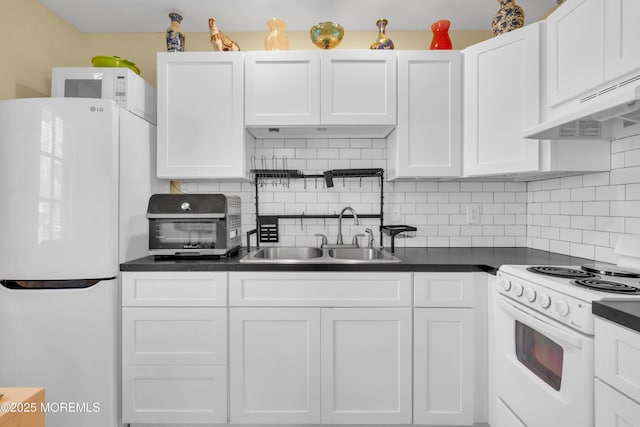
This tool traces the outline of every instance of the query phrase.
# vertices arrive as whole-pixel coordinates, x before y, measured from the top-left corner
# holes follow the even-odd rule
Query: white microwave
[[[51,96],[56,97],[102,98],[115,100],[117,105],[156,125],[156,112],[157,108],[156,89],[138,75],[126,67],[54,67],[52,71]]]

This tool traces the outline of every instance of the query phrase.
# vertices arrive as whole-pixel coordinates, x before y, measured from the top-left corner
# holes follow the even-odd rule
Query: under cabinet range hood
[[[294,126],[291,125],[287,126],[246,126],[247,130],[251,135],[257,139],[301,138],[309,139],[318,138],[363,138],[386,139],[396,126],[394,125],[316,125]]]
[[[612,84],[588,94],[575,101],[574,105],[563,107],[567,112],[524,131],[522,135],[526,138],[562,140],[573,139],[594,139],[609,140],[613,138],[614,122],[620,121],[623,127],[640,124],[640,74],[623,81]]]

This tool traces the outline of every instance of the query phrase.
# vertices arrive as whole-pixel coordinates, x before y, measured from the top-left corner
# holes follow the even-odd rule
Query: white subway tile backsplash
[[[611,184],[623,184],[636,183],[640,181],[640,166],[636,166],[620,169],[614,169],[611,171],[610,180]]]
[[[414,225],[418,228],[412,237],[403,236],[396,239],[396,246],[484,246],[525,246],[615,263],[613,248],[619,237],[627,233],[640,234],[640,135],[612,141],[612,171],[540,180],[530,182],[472,181],[414,181],[384,182],[385,222]],[[324,179],[291,180],[288,188],[268,182],[260,190],[260,214],[335,214],[349,204],[360,214],[378,213],[380,209],[379,185],[376,179],[339,179],[334,179],[334,188],[325,188]],[[258,162],[264,155],[269,168],[272,156],[287,156],[289,169],[298,169],[308,173],[318,173],[332,169],[377,167],[386,168],[387,142],[383,139],[272,139],[256,141],[253,153]],[[333,219],[318,220],[281,220],[280,245],[316,245],[320,242],[312,234],[324,233],[333,241],[337,232],[337,221]],[[241,195],[243,231],[255,228],[254,187],[247,182],[184,182],[183,191],[223,192]],[[367,227],[376,228],[379,223],[377,219],[363,219],[361,227],[352,225],[352,220],[346,221],[343,228],[346,240]],[[469,204],[480,206],[480,224],[467,224],[466,209]]]
[[[595,200],[595,187],[585,187],[581,188],[575,188],[571,190],[571,201],[584,201]]]
[[[611,201],[610,204],[610,215],[613,216],[635,217],[640,215],[640,201]]]
[[[596,230],[600,231],[611,232],[616,232],[621,233],[625,232],[625,219],[621,217],[613,217],[607,216],[605,217],[596,217],[596,222],[595,226]]]
[[[595,229],[595,217],[591,216],[571,216],[571,227],[575,229],[591,230]]]
[[[609,203],[603,201],[599,202],[583,202],[583,215],[595,215],[604,216],[609,215]]]

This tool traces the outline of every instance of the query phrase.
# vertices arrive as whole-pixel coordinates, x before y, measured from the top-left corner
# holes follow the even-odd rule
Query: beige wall
[[[109,56],[113,55],[129,59],[137,64],[143,77],[155,86],[156,82],[156,52],[165,51],[164,27],[157,33],[81,33],[44,7],[36,0],[4,0],[3,13],[11,18],[4,21],[3,31],[11,35],[11,42],[5,44],[0,72],[0,99],[49,96],[51,68],[55,66],[91,66],[91,58],[98,55]],[[425,50],[431,42],[431,31],[391,31],[387,34],[394,42],[397,49],[408,50]],[[360,32],[347,32],[338,49],[366,49],[376,36],[375,30]],[[454,49],[461,49],[490,37],[490,31],[450,31]],[[263,50],[264,33],[233,33],[227,34],[240,44],[242,50]],[[186,51],[211,51],[207,33],[187,33],[186,38]],[[315,50],[306,32],[288,32],[291,50]]]

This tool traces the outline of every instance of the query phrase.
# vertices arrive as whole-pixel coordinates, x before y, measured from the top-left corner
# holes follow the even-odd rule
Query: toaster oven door
[[[151,254],[156,255],[223,255],[227,253],[226,219],[173,219],[149,219],[149,249]]]

